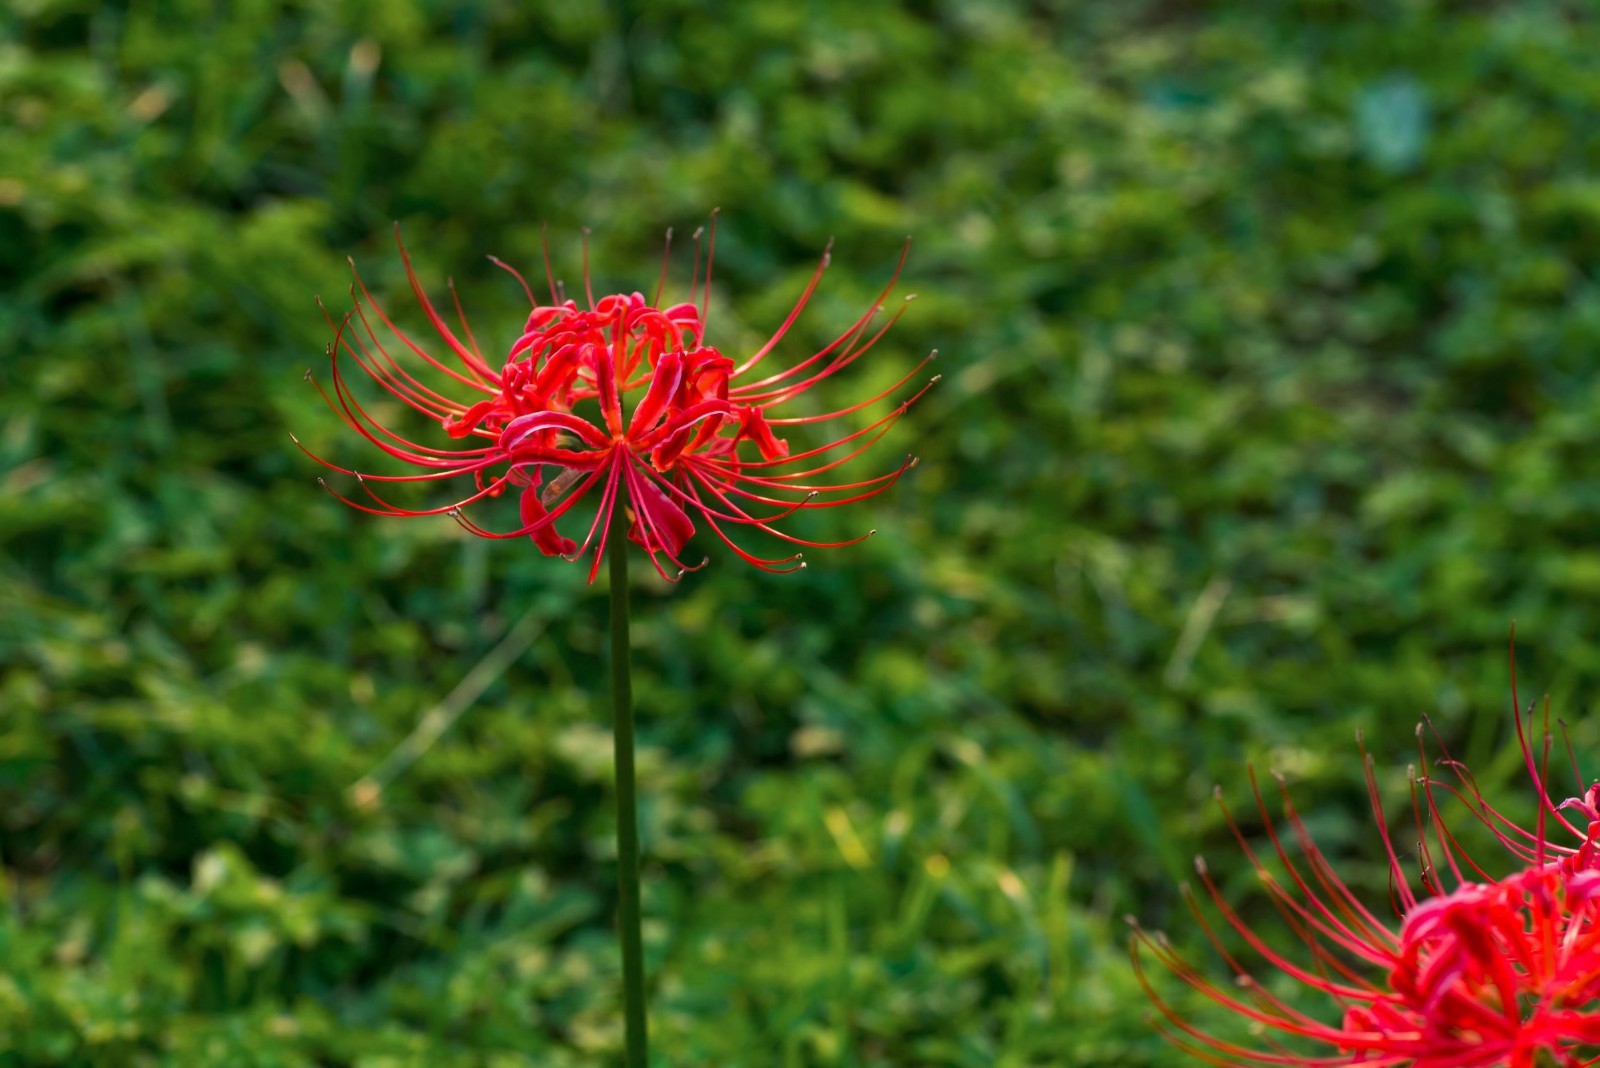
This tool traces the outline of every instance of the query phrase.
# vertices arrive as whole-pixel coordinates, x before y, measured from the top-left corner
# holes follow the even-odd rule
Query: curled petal
[[[763,458],[769,461],[780,459],[789,456],[789,448],[787,442],[775,436],[761,408],[754,406],[738,408],[739,421],[739,438],[754,442]]]
[[[666,411],[668,403],[677,395],[682,381],[684,368],[684,355],[680,352],[672,351],[664,354],[655,364],[648,390],[634,411],[630,426],[630,434],[643,435],[652,430]]]
[[[685,511],[670,499],[649,477],[639,477],[631,481],[631,504],[634,517],[628,533],[629,538],[651,552],[662,552],[675,560],[681,553],[682,547],[694,533],[694,526]]]
[[[529,537],[546,556],[563,556],[571,554],[576,548],[576,542],[559,534],[552,523],[546,521],[550,515],[541,499],[539,486],[535,483],[524,490],[520,500],[520,514],[524,526],[533,528]]]
[[[567,431],[578,437],[583,443],[599,449],[607,448],[609,443],[606,437],[589,422],[569,413],[542,411],[514,419],[507,423],[500,435],[499,444],[501,449],[509,451],[530,437],[542,431],[553,430]]]

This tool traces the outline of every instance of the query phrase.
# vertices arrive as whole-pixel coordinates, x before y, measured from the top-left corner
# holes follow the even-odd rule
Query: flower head
[[[705,341],[716,221],[714,216],[701,280],[699,232],[689,301],[665,306],[638,293],[593,297],[585,241],[583,306],[567,297],[549,269],[549,303],[541,303],[519,273],[494,259],[519,281],[532,307],[520,334],[500,361],[485,358],[456,300],[459,335],[430,302],[402,244],[399,249],[414,295],[448,356],[431,352],[394,323],[356,275],[353,310],[335,325],[330,351],[332,391],[316,387],[348,426],[389,456],[421,470],[405,474],[372,474],[318,461],[357,480],[366,501],[328,490],[355,509],[386,516],[450,515],[476,536],[531,539],[544,553],[576,559],[593,550],[590,580],[596,575],[616,509],[625,509],[628,537],[647,551],[658,572],[670,580],[693,568],[683,562],[685,544],[701,523],[745,561],[771,572],[804,568],[803,554],[761,557],[742,547],[730,534],[747,527],[799,547],[841,547],[864,539],[820,543],[785,532],[775,525],[798,511],[853,503],[889,489],[916,461],[910,457],[890,471],[856,481],[832,481],[836,471],[875,444],[938,376],[883,414],[814,448],[792,450],[785,436],[791,427],[831,423],[867,409],[912,383],[933,353],[891,387],[836,411],[790,411],[789,404],[872,349],[906,307],[876,323],[898,278],[906,252],[873,306],[823,349],[770,374],[764,365],[808,303],[830,261],[826,252],[794,307],[765,344],[738,362]],[[351,387],[350,363],[392,398],[420,413],[444,433],[440,445],[413,440],[382,423]],[[414,508],[392,503],[373,483],[413,483],[469,478],[474,491],[443,506]],[[519,522],[509,530],[490,530],[467,516],[466,507],[511,490],[519,495]],[[586,500],[595,506],[581,544],[556,524]],[[395,342],[386,348],[379,328]]]
[[[1185,894],[1204,932],[1235,975],[1231,989],[1207,978],[1159,935],[1135,928],[1134,965],[1176,1044],[1208,1063],[1223,1065],[1413,1066],[1417,1068],[1573,1068],[1600,1063],[1600,866],[1597,859],[1599,785],[1560,805],[1545,790],[1549,735],[1537,760],[1519,710],[1517,731],[1526,763],[1539,788],[1540,813],[1534,829],[1521,828],[1485,802],[1469,772],[1444,754],[1451,779],[1436,778],[1424,763],[1412,782],[1420,892],[1413,890],[1383,813],[1370,758],[1363,753],[1369,792],[1390,875],[1393,920],[1385,920],[1341,879],[1314,842],[1279,779],[1286,834],[1274,821],[1253,772],[1250,780],[1275,865],[1256,852],[1225,804],[1226,819],[1291,935],[1305,946],[1298,955],[1281,949],[1229,905],[1201,860],[1198,874],[1224,924],[1214,927],[1192,894]],[[1249,1046],[1219,1038],[1184,1018],[1156,992],[1140,961],[1146,951],[1201,993],[1249,1022],[1261,1045]],[[1440,800],[1458,798],[1521,865],[1510,874],[1496,878],[1472,861],[1442,816]],[[1331,1002],[1325,1013],[1306,1012],[1290,987]],[[1262,982],[1248,963],[1253,957],[1282,978]],[[1550,830],[1574,836],[1572,844],[1550,841]],[[1563,814],[1574,808],[1587,819],[1573,822]]]

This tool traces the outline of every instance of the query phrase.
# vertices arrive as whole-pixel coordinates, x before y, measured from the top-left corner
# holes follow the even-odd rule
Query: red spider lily
[[[786,406],[872,349],[913,299],[873,326],[899,277],[910,242],[874,305],[824,349],[770,375],[757,372],[801,314],[830,262],[826,252],[794,307],[766,343],[739,363],[704,342],[716,227],[714,214],[701,281],[699,232],[689,301],[664,307],[638,293],[593,298],[585,239],[583,307],[564,296],[545,259],[551,299],[542,305],[519,273],[494,259],[517,279],[533,306],[522,332],[497,368],[484,357],[451,288],[461,334],[452,329],[425,294],[402,243],[399,250],[416,300],[455,365],[431,353],[393,322],[356,275],[354,307],[334,328],[330,351],[332,390],[318,390],[348,426],[389,456],[422,469],[418,474],[376,475],[317,461],[356,479],[371,503],[328,490],[351,507],[382,516],[451,515],[473,534],[491,538],[529,538],[546,554],[576,559],[593,549],[590,581],[597,574],[616,507],[626,508],[629,538],[644,548],[662,577],[675,580],[690,568],[680,557],[699,520],[745,561],[770,572],[805,568],[801,552],[778,558],[758,557],[737,544],[729,531],[750,527],[795,546],[833,548],[857,543],[874,532],[841,542],[807,541],[774,525],[802,509],[840,506],[884,493],[916,462],[911,456],[893,470],[864,480],[827,482],[835,471],[873,446],[938,376],[885,414],[816,447],[794,452],[780,435],[788,427],[831,422],[864,410],[906,386],[936,354],[931,354],[891,387],[836,411],[791,414]],[[350,387],[350,361],[389,395],[435,422],[460,448],[440,448],[405,437],[383,424]],[[470,477],[475,491],[443,506],[410,509],[379,496],[372,483],[411,483]],[[520,490],[520,524],[509,530],[491,531],[465,516],[465,506],[503,494],[509,486]],[[558,532],[557,521],[597,493],[597,505],[582,544]],[[378,326],[429,370],[408,367],[383,345]]]
[[[1133,957],[1139,980],[1160,1011],[1169,1039],[1207,1063],[1222,1065],[1411,1066],[1415,1068],[1564,1068],[1600,1064],[1600,813],[1600,785],[1558,806],[1545,788],[1550,733],[1537,761],[1519,708],[1516,718],[1519,742],[1540,794],[1540,814],[1534,831],[1519,827],[1485,802],[1467,770],[1445,755],[1456,782],[1434,778],[1426,767],[1412,785],[1421,893],[1413,892],[1383,814],[1370,758],[1363,752],[1368,790],[1388,864],[1396,923],[1383,920],[1342,881],[1312,839],[1279,779],[1287,836],[1275,825],[1253,771],[1250,782],[1277,869],[1255,852],[1225,804],[1226,820],[1291,933],[1305,945],[1304,954],[1290,954],[1261,936],[1223,897],[1203,861],[1196,860],[1199,876],[1224,922],[1250,952],[1289,983],[1331,1000],[1337,1023],[1302,1011],[1279,982],[1260,983],[1185,887],[1186,898],[1203,931],[1235,975],[1233,990],[1212,981],[1179,955],[1164,937],[1134,928]],[[1146,951],[1204,995],[1247,1020],[1261,1045],[1251,1047],[1217,1037],[1185,1019],[1156,993],[1141,964]],[[1460,799],[1523,866],[1509,876],[1494,879],[1468,857],[1442,817],[1440,796]],[[1546,837],[1551,821],[1575,837],[1575,845],[1554,844]],[[1581,828],[1561,814],[1571,807],[1587,817]]]

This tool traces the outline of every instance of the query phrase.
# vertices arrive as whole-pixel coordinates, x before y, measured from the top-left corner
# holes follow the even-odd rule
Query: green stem
[[[608,539],[611,628],[611,664],[617,811],[618,880],[618,917],[623,966],[626,1043],[625,1068],[646,1068],[648,1059],[646,1009],[642,942],[634,728],[630,670],[627,523],[623,509],[618,509]]]

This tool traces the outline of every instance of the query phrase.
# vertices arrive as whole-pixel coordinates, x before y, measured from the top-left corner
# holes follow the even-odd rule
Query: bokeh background
[[[1127,962],[1126,912],[1205,953],[1176,889],[1202,850],[1248,915],[1271,916],[1209,799],[1214,782],[1247,808],[1246,762],[1285,771],[1324,846],[1380,904],[1387,892],[1353,736],[1363,728],[1401,823],[1414,724],[1425,714],[1499,797],[1523,793],[1509,736],[1506,641],[1513,618],[1529,694],[1549,693],[1580,751],[1594,748],[1600,614],[1600,22],[1577,3],[1300,2],[565,2],[9,0],[0,22],[0,1065],[573,1066],[608,1063],[620,1048],[601,586],[525,545],[474,542],[447,520],[374,521],[326,497],[288,435],[371,467],[303,379],[329,337],[313,295],[344,307],[348,254],[397,312],[408,310],[389,228],[397,219],[436,298],[453,275],[481,340],[515,337],[521,294],[484,254],[536,269],[541,223],[569,279],[587,225],[602,288],[653,285],[666,226],[685,234],[721,206],[711,340],[746,351],[785,314],[830,234],[835,262],[786,355],[831,337],[865,307],[914,233],[905,287],[921,297],[881,349],[837,383],[839,399],[884,386],[937,346],[945,379],[884,442],[883,466],[914,450],[922,466],[876,505],[810,521],[811,535],[881,534],[793,576],[766,577],[722,554],[676,589],[642,580],[635,595],[655,1048],[661,1065],[1173,1065]]]

